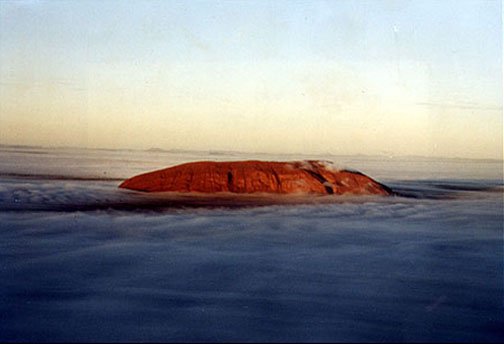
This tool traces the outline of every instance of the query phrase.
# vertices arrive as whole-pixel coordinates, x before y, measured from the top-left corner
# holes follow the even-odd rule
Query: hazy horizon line
[[[14,148],[57,149],[73,149],[107,151],[128,151],[170,153],[194,152],[205,153],[212,155],[235,154],[254,154],[263,155],[314,156],[328,155],[329,156],[342,156],[349,157],[354,156],[377,157],[383,157],[391,159],[398,158],[413,158],[436,159],[465,160],[487,161],[498,162],[504,162],[504,156],[501,158],[479,158],[469,157],[451,156],[404,154],[397,154],[383,153],[369,154],[363,153],[345,154],[328,152],[308,153],[297,152],[293,153],[279,152],[269,152],[249,151],[237,150],[215,149],[210,148],[206,150],[200,149],[176,148],[161,148],[157,147],[143,148],[125,148],[127,147],[117,148],[80,146],[62,145],[56,145],[52,146],[46,145],[14,144],[8,144],[0,143],[0,147]]]

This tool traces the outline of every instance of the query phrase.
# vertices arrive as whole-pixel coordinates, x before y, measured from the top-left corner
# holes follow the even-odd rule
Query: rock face
[[[225,192],[245,194],[256,193],[273,193],[280,194],[303,193],[326,194],[364,194],[388,195],[392,193],[389,188],[358,172],[334,169],[330,162],[320,161],[275,162],[261,161],[246,161],[224,162],[203,161],[199,162],[187,163],[164,169],[143,174],[125,180],[119,187],[133,190],[149,192],[189,192],[210,193]]]

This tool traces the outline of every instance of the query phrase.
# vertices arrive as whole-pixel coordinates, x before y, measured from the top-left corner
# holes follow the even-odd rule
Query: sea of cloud
[[[471,196],[454,199],[424,199],[402,198],[386,201],[345,202],[337,204],[285,205],[231,209],[220,208],[174,209],[167,211],[129,211],[109,209],[65,212],[47,211],[5,211],[0,213],[0,256],[2,262],[0,272],[0,311],[3,317],[0,327],[0,339],[8,341],[113,341],[221,341],[238,340],[343,341],[450,340],[493,341],[503,339],[502,294],[502,194],[495,192],[467,191]]]
[[[133,159],[128,153],[111,152],[106,159],[96,152],[78,160],[73,151],[66,156],[50,152],[59,163],[75,161],[57,173],[55,166],[37,167],[35,154],[25,160],[13,156],[0,165],[1,172],[19,173],[0,179],[0,341],[382,341],[500,341],[504,339],[502,251],[503,214],[502,179],[495,179],[484,167],[469,166],[456,178],[448,178],[459,164],[451,162],[453,170],[442,172],[439,178],[430,178],[435,171],[418,173],[422,178],[412,179],[416,165],[409,165],[410,177],[392,178],[394,167],[367,161],[374,174],[389,178],[387,183],[401,195],[393,197],[345,197],[336,202],[233,207],[232,202],[221,206],[171,207],[163,197],[141,195],[117,188],[118,181],[89,179],[103,170],[110,176],[113,166],[128,174],[158,165],[164,156],[162,152],[153,160],[144,152]],[[467,168],[479,172],[484,178],[466,179]]]

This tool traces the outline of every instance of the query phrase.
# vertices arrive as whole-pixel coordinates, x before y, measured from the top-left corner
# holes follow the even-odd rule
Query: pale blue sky
[[[502,11],[500,1],[274,1],[0,1],[0,143],[122,148],[148,148],[225,149],[249,151],[352,154],[382,154],[502,158]]]

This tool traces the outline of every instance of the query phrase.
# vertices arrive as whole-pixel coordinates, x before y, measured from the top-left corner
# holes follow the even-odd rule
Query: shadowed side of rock
[[[224,162],[203,161],[183,164],[168,168],[139,175],[126,180],[119,186],[123,188],[149,192],[185,192],[212,193],[225,192],[245,194],[258,193],[275,193],[280,194],[303,193],[326,194],[371,194],[388,195],[392,192],[383,185],[360,173],[343,170],[339,171],[328,167],[327,163],[318,161],[280,162],[256,161],[246,161]]]

